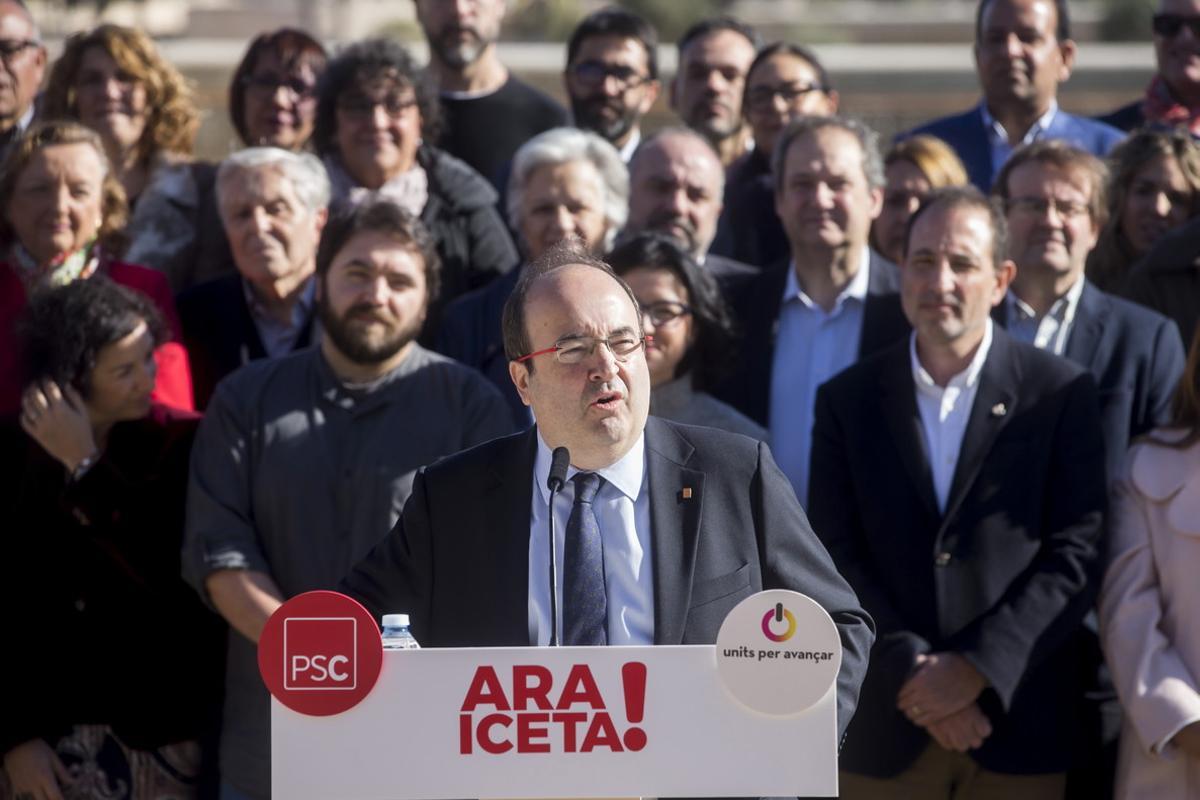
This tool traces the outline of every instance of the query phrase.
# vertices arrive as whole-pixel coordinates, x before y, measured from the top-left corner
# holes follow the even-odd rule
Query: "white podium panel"
[[[360,704],[333,716],[305,716],[272,699],[272,777],[274,797],[290,800],[404,800],[452,798],[691,796],[837,796],[836,687],[832,684],[816,704],[798,713],[780,717],[752,710],[730,693],[717,667],[717,646],[467,649],[437,649],[385,652],[378,682]],[[812,662],[798,658],[794,663],[799,681]]]

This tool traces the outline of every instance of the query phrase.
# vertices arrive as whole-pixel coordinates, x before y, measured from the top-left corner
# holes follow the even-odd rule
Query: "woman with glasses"
[[[139,29],[107,24],[69,37],[52,69],[41,113],[43,119],[70,119],[79,121],[99,133],[110,165],[125,194],[132,215],[126,230],[129,260],[165,272],[175,293],[199,281],[229,271],[232,261],[212,197],[215,167],[192,160],[194,142],[200,119],[190,86],[176,68],[163,57],[151,39]]]
[[[1125,140],[1109,154],[1108,218],[1087,261],[1086,274],[1088,279],[1103,291],[1120,292],[1130,268],[1165,234],[1193,217],[1200,206],[1200,150],[1189,133],[1181,130],[1140,130]]]
[[[313,140],[317,152],[324,160],[333,191],[333,207],[356,205],[374,196],[386,198],[423,221],[437,243],[442,266],[439,295],[432,300],[420,341],[432,343],[444,303],[515,268],[517,253],[496,208],[497,194],[489,183],[464,163],[427,143],[436,139],[439,120],[437,91],[401,44],[386,39],[373,39],[353,44],[331,61],[321,81]]]
[[[939,139],[930,135],[918,134],[902,141],[893,146],[884,159],[885,183],[882,209],[872,226],[872,247],[890,261],[897,264],[903,261],[905,241],[909,222],[927,193],[937,188],[966,185],[968,181],[964,166],[951,147]]]
[[[305,32],[290,28],[282,28],[275,31],[261,34],[254,39],[235,71],[229,87],[229,110],[231,121],[241,140],[246,146],[271,146],[293,151],[306,149],[314,129],[318,82],[326,66],[327,56],[323,46]]]
[[[0,414],[14,412],[27,373],[17,342],[16,323],[31,298],[46,288],[104,276],[151,298],[170,325],[171,336],[156,349],[158,372],[154,399],[177,408],[192,409],[191,376],[169,285],[162,274],[121,258],[124,241],[122,231],[128,213],[121,188],[107,161],[99,134],[73,121],[37,123],[12,148],[0,168],[0,292]]]
[[[747,71],[742,111],[754,137],[754,149],[731,164],[728,170],[722,221],[710,251],[756,266],[765,267],[788,256],[790,251],[788,241],[774,209],[775,190],[772,180],[771,161],[777,139],[790,122],[803,115],[827,116],[837,112],[839,95],[831,88],[828,75],[814,54],[802,47],[784,42],[776,42],[761,49]]]
[[[646,358],[651,380],[650,413],[676,422],[719,428],[765,441],[766,431],[749,418],[705,392],[724,376],[733,353],[734,338],[733,325],[714,279],[670,238],[659,234],[641,234],[618,244],[607,259],[615,272],[629,284],[641,308],[646,344]]]
[[[61,798],[88,800],[186,800],[197,797],[202,762],[201,739],[219,706],[223,627],[179,575],[189,451],[198,419],[152,403],[156,366],[153,354],[166,332],[153,304],[140,294],[100,277],[39,291],[23,316],[23,352],[32,378],[24,393],[20,418],[0,421],[0,503],[5,515],[5,554],[0,572],[0,601],[12,612],[6,624],[10,644],[0,674],[4,713],[0,715],[0,799]]]
[[[1196,577],[1200,564],[1200,334],[1194,336],[1185,372],[1176,393],[1172,426],[1151,432],[1133,445],[1113,486],[1109,523],[1109,563],[1099,594],[1100,635],[1124,713],[1118,760],[1115,796],[1120,799],[1189,800],[1200,796],[1200,630],[1196,623],[1196,611],[1200,606],[1200,582]]]

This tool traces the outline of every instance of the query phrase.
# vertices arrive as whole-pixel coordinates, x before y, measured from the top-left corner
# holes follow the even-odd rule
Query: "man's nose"
[[[596,342],[593,352],[589,356],[589,379],[593,381],[602,382],[610,380],[617,374],[618,362],[614,354],[607,344],[603,342]]]

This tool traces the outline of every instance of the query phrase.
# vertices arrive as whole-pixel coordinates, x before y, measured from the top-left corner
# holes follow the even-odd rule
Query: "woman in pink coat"
[[[1117,798],[1200,798],[1200,531],[1200,336],[1197,332],[1176,398],[1175,426],[1154,431],[1132,448],[1114,486],[1111,514],[1111,560],[1100,595],[1101,634],[1106,655],[1126,714],[1120,747],[1116,792]]]

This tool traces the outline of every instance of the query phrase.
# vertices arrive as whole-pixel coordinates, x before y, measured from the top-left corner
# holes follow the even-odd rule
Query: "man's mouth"
[[[601,393],[591,404],[591,406],[603,410],[615,410],[619,405],[623,397],[621,392],[610,391],[610,392]]]

